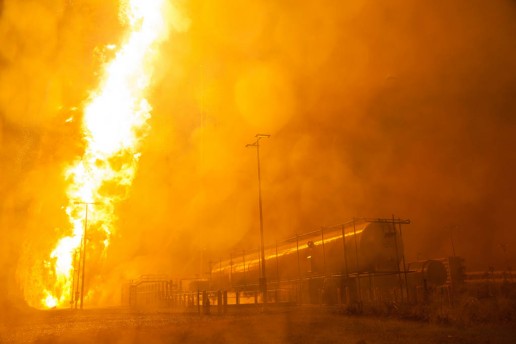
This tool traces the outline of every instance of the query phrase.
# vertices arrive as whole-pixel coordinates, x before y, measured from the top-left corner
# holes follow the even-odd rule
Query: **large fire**
[[[127,0],[121,4],[121,17],[127,24],[129,32],[125,41],[120,48],[108,45],[107,49],[116,50],[115,57],[105,65],[101,84],[84,107],[82,128],[86,146],[82,157],[66,169],[65,174],[69,184],[66,191],[69,201],[65,210],[72,228],[71,234],[60,239],[45,264],[48,275],[46,279],[50,282],[40,301],[41,307],[76,306],[79,299],[87,299],[92,289],[84,286],[84,269],[89,257],[103,257],[109,244],[115,221],[114,207],[117,201],[124,199],[134,178],[140,154],[139,147],[148,129],[151,106],[145,98],[145,93],[149,86],[152,75],[152,63],[157,55],[157,44],[167,36],[167,24],[164,17],[166,0]]]

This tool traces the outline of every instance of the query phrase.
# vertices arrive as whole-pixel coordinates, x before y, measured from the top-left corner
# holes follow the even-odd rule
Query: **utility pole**
[[[256,141],[250,144],[247,144],[246,147],[256,147],[257,155],[258,178],[259,194],[259,209],[260,231],[260,238],[261,260],[261,275],[260,273],[259,283],[264,303],[267,303],[267,286],[264,247],[263,221],[262,203],[261,186],[261,177],[259,147],[260,147],[259,143],[262,138],[270,138],[270,134],[256,134]]]
[[[85,263],[86,253],[85,255],[86,247],[86,235],[88,224],[87,226],[88,218],[88,209],[89,205],[97,205],[101,203],[97,202],[81,202],[77,201],[73,203],[79,205],[85,205],[85,222],[83,235],[82,246],[82,272],[81,285],[80,304],[80,308],[82,311],[83,307],[84,290],[85,282]]]

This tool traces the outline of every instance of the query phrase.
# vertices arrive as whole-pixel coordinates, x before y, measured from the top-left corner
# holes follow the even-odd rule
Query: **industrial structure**
[[[135,307],[177,307],[201,311],[210,305],[215,306],[222,313],[228,305],[263,304],[315,304],[338,305],[359,311],[366,305],[393,303],[424,303],[436,295],[448,303],[452,303],[454,290],[464,283],[464,272],[463,261],[456,257],[410,262],[405,261],[402,236],[402,226],[409,224],[409,220],[393,219],[355,219],[336,226],[326,227],[264,247],[263,260],[261,249],[230,254],[227,258],[211,262],[209,272],[200,278],[189,278],[175,279],[165,276],[143,276],[124,285],[122,299],[124,305]],[[268,286],[265,298],[262,293],[261,280],[264,263]]]

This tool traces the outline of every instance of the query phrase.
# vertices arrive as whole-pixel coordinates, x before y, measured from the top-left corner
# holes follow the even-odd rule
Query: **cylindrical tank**
[[[360,226],[362,231],[359,232],[350,227],[346,233],[346,247],[353,247],[355,240],[357,241],[357,245],[356,250],[358,254],[358,258],[353,256],[354,249],[349,250],[348,256],[350,256],[353,263],[353,257],[356,263],[351,272],[394,272],[398,270],[403,254],[403,246],[397,226],[390,222],[366,222]]]
[[[341,226],[336,226],[297,236],[289,240],[265,248],[266,272],[268,282],[291,280],[329,275],[343,275],[367,272],[371,273],[394,272],[398,271],[403,254],[403,247],[397,223],[389,220],[379,220],[373,221],[357,220]],[[239,255],[233,255],[231,259],[220,261],[214,264],[211,272],[213,284],[220,286],[256,284],[259,276],[261,264],[259,250]]]
[[[415,272],[418,279],[422,282],[424,281],[427,286],[438,286],[442,285],[446,282],[447,278],[447,272],[446,268],[442,262],[435,260],[423,260],[409,263],[408,268],[409,272]]]

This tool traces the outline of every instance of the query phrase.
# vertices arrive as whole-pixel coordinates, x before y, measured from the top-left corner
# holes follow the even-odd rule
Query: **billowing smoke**
[[[244,147],[260,132],[273,135],[260,143],[265,240],[270,242],[356,217],[404,217],[414,222],[403,231],[408,260],[454,254],[464,256],[470,268],[484,269],[491,265],[501,269],[514,262],[516,246],[511,215],[516,206],[514,177],[516,162],[512,151],[516,144],[516,44],[516,2],[508,0],[440,1],[303,1],[289,2],[196,0],[175,2],[191,26],[187,32],[174,31],[163,48],[150,101],[153,107],[150,132],[143,148],[139,170],[129,198],[117,207],[118,224],[109,251],[88,282],[105,285],[95,304],[117,303],[122,280],[158,272],[178,276],[194,275],[207,268],[209,261],[236,249],[258,247],[258,190],[256,150]],[[3,0],[0,14],[0,143],[1,147],[0,212],[0,255],[1,297],[21,298],[39,260],[46,255],[66,228],[63,167],[82,153],[80,123],[82,102],[96,85],[97,71],[102,61],[101,46],[117,42],[123,30],[117,19],[118,2],[89,0],[52,2]]]

